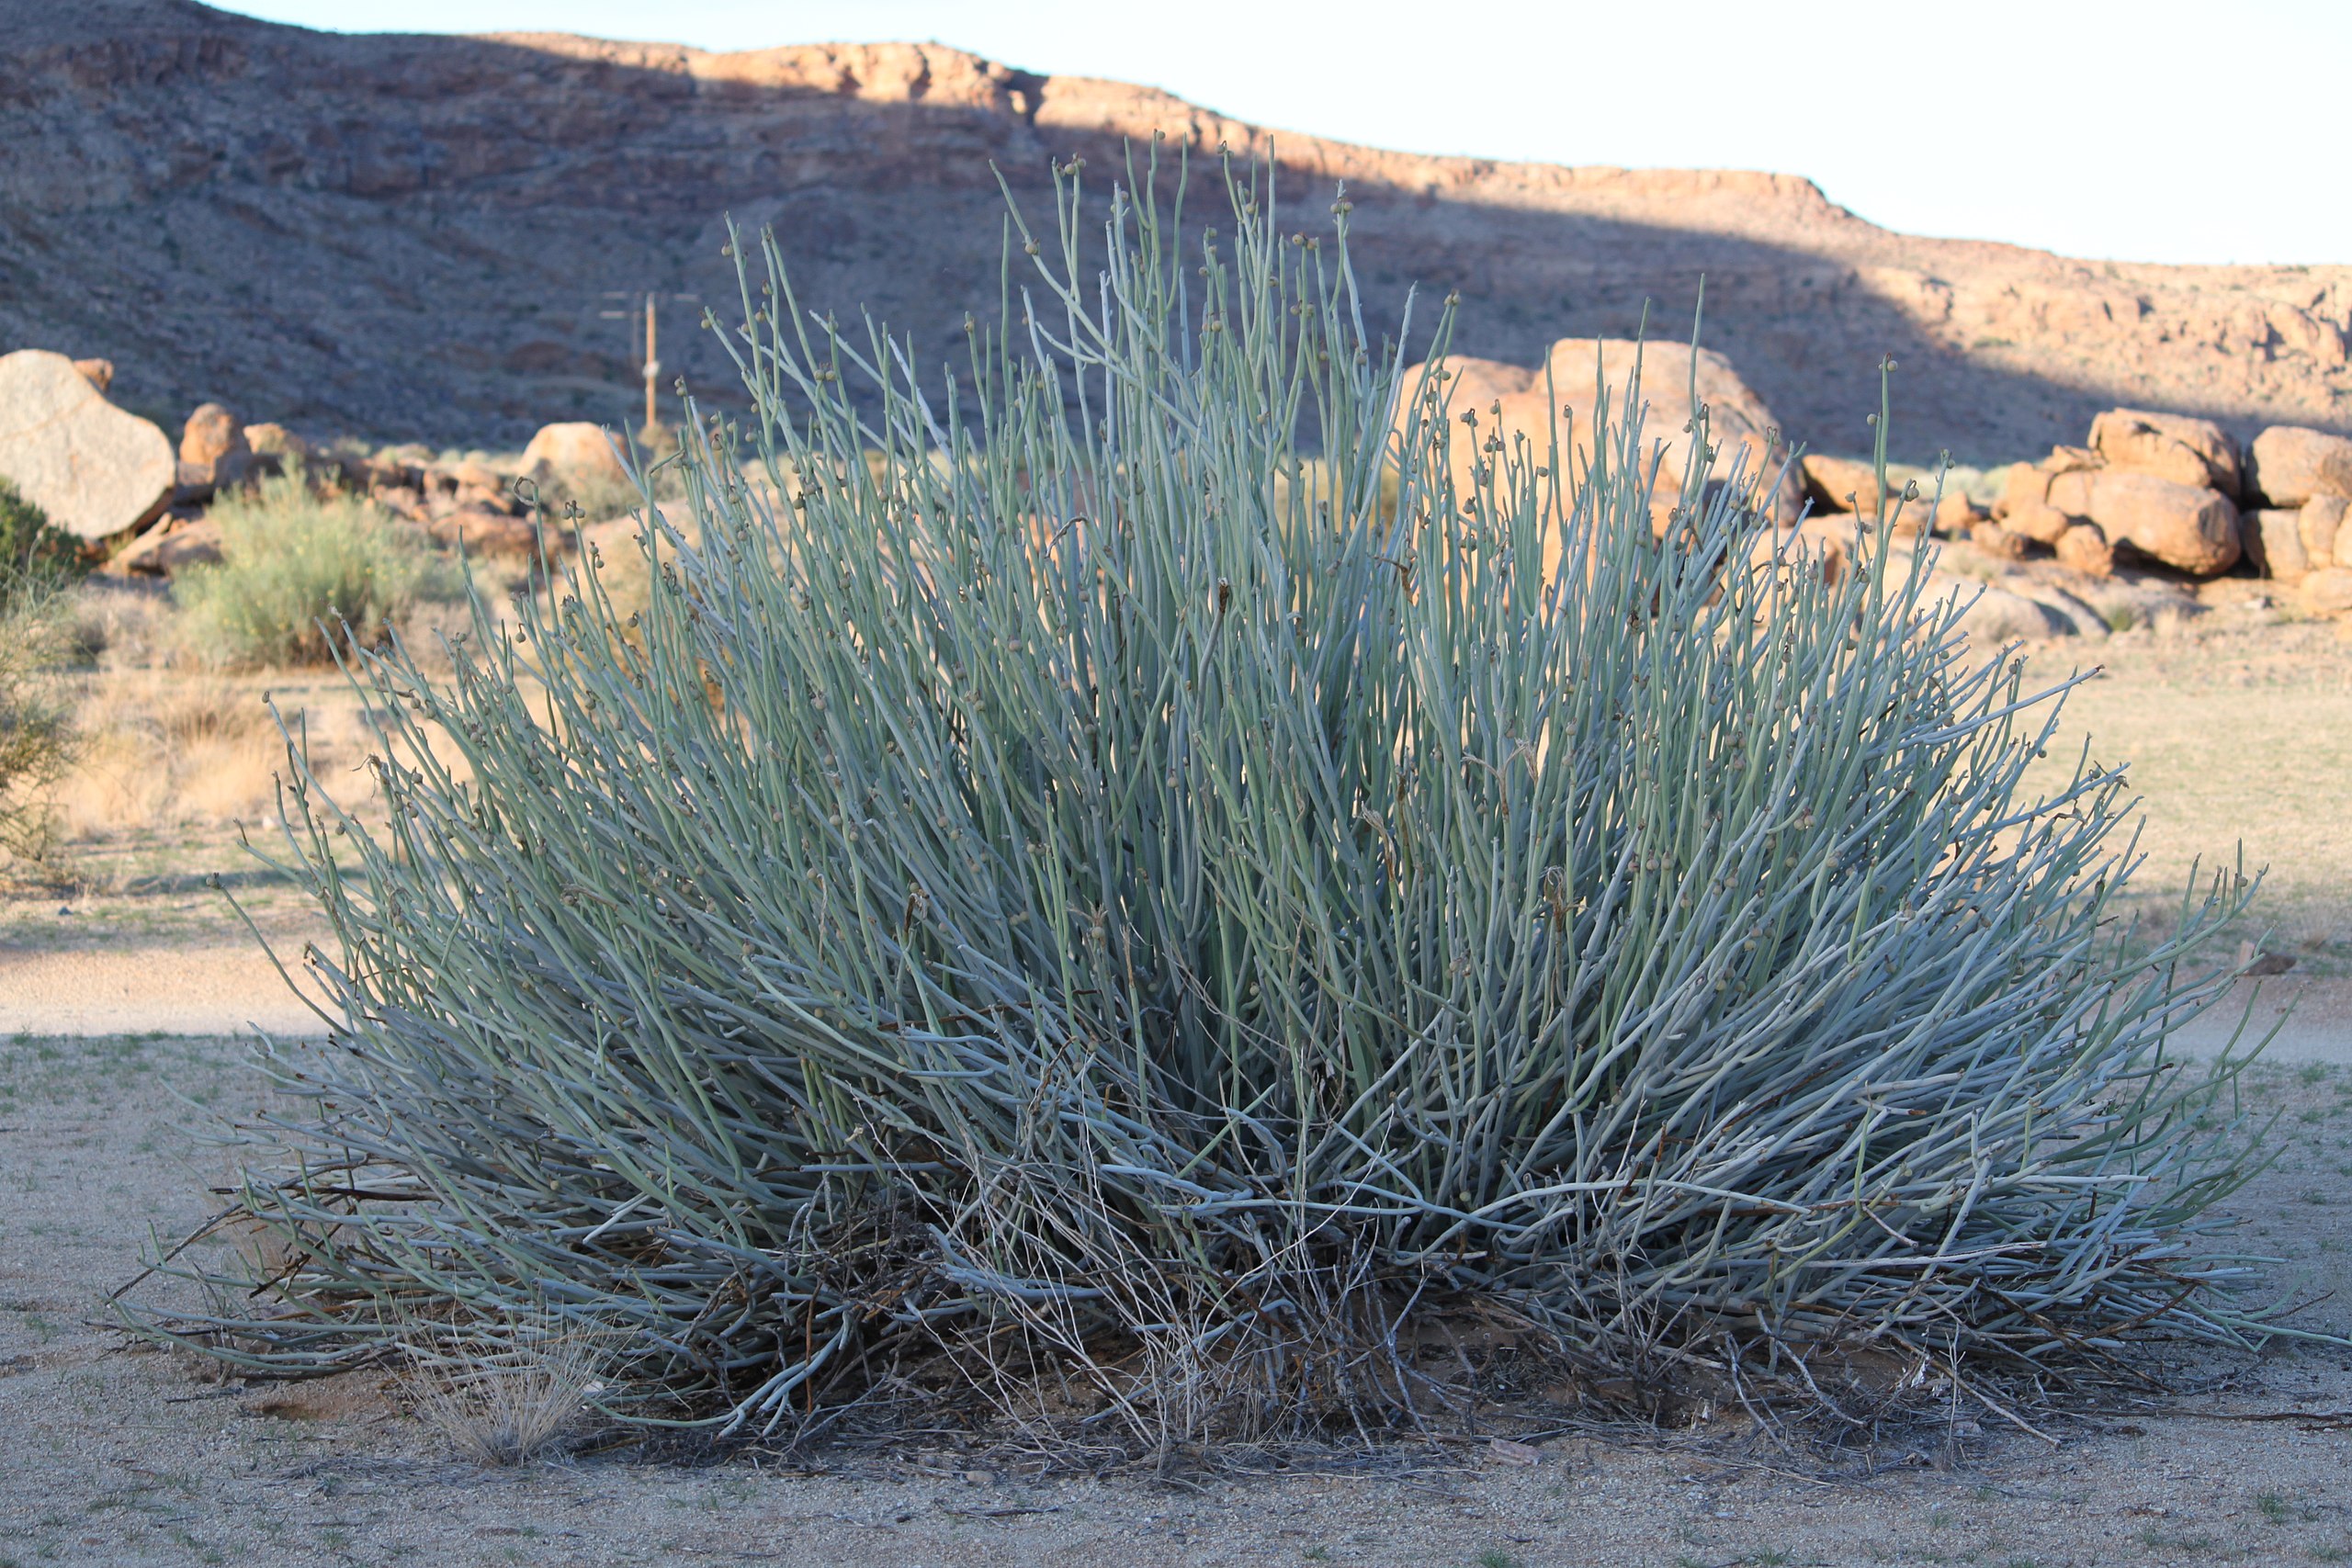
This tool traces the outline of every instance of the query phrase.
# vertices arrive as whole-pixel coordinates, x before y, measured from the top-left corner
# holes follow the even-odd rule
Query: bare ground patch
[[[2059,1565],[2352,1561],[2352,1352],[2281,1347],[2262,1357],[2177,1353],[2174,1392],[2049,1426],[2054,1447],[1984,1418],[1957,1427],[1956,1439],[1824,1458],[1681,1433],[1669,1442],[1572,1437],[1545,1445],[1535,1462],[1473,1442],[1387,1458],[1357,1472],[1182,1480],[1048,1478],[1000,1468],[946,1440],[910,1445],[846,1473],[802,1474],[757,1453],[691,1469],[606,1452],[497,1471],[468,1465],[376,1375],[296,1385],[221,1382],[198,1359],[132,1348],[94,1322],[103,1292],[127,1277],[141,1242],[191,1227],[224,1163],[180,1130],[191,1113],[250,1100],[260,1089],[234,1041],[16,1038],[0,1049],[0,1563],[563,1563],[1087,1564],[1350,1562],[1435,1565],[1918,1563]],[[2278,1157],[2233,1203],[2247,1249],[2275,1255],[2271,1289],[2320,1303],[2299,1320],[2341,1335],[2352,1322],[2352,1071],[2317,1064],[2256,1067],[2247,1083]]]

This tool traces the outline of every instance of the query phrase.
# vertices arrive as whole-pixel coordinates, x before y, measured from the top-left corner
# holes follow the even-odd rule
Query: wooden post
[[[657,423],[657,378],[660,371],[656,338],[656,294],[648,290],[644,303],[645,353],[644,372],[645,392],[645,431],[650,434]]]

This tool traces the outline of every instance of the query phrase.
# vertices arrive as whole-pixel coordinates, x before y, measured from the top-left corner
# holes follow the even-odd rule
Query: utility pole
[[[601,309],[596,313],[599,318],[610,321],[629,321],[632,324],[632,350],[640,356],[644,395],[644,434],[650,437],[659,427],[659,378],[662,369],[658,353],[658,302],[665,297],[658,291],[646,290],[641,293],[642,313],[634,308]],[[638,301],[641,295],[632,291],[607,291],[601,297],[609,300]],[[699,304],[700,296],[690,293],[669,293],[666,298],[676,303]]]

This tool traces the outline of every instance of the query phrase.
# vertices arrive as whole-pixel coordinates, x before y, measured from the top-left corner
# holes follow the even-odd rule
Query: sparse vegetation
[[[458,1454],[489,1467],[509,1467],[528,1463],[548,1451],[567,1430],[576,1426],[596,1391],[600,1357],[591,1338],[539,1320],[502,1319],[492,1334],[478,1329],[472,1340],[442,1346],[408,1373],[403,1384],[413,1408]]]
[[[926,397],[887,344],[808,327],[774,252],[738,352],[757,417],[694,423],[684,478],[698,543],[667,528],[642,624],[623,637],[592,560],[506,621],[481,604],[453,678],[431,681],[397,649],[368,654],[388,827],[370,828],[297,752],[282,865],[317,897],[342,945],[317,973],[341,1011],[340,1051],[273,1057],[281,1084],[319,1109],[264,1124],[238,1202],[300,1263],[265,1279],[214,1274],[212,1311],[140,1316],[148,1331],[254,1366],[326,1371],[419,1343],[460,1359],[484,1317],[546,1311],[613,1335],[616,1409],[786,1431],[893,1377],[1140,1451],[1447,1399],[1396,1328],[1457,1308],[1628,1356],[1668,1334],[1763,1376],[1848,1335],[1946,1355],[2030,1353],[2055,1377],[2068,1345],[2149,1328],[2220,1335],[2259,1329],[2211,1293],[2240,1274],[2182,1246],[2240,1173],[2226,1116],[2193,1128],[2219,1080],[2164,1069],[2163,1037],[2222,984],[2182,963],[2249,892],[2226,877],[2152,944],[2112,933],[2129,795],[2120,773],[2083,763],[2046,793],[2021,787],[2056,721],[2013,662],[1975,660],[1920,567],[1747,570],[1769,528],[1742,482],[1685,493],[1668,545],[1655,544],[1642,435],[1629,418],[1574,455],[1486,442],[1479,481],[1457,492],[1446,448],[1483,434],[1437,379],[1396,387],[1397,351],[1363,335],[1343,243],[1289,241],[1241,190],[1232,233],[1187,254],[1150,206],[1122,205],[1100,285],[1037,265],[1028,307],[1038,336],[972,339],[978,407]],[[739,481],[746,460],[768,473],[779,507]]]
[[[360,646],[374,646],[413,602],[454,592],[454,578],[429,550],[361,499],[315,491],[298,464],[283,474],[264,479],[254,491],[217,502],[209,514],[222,528],[222,560],[184,572],[175,589],[183,607],[181,627],[187,648],[202,660],[235,668],[325,662],[347,632]]]
[[[42,509],[25,499],[11,482],[0,476],[0,607],[28,585],[67,580],[80,575],[85,569],[78,539],[52,523]]]
[[[46,791],[72,761],[75,736],[71,692],[61,672],[71,649],[71,616],[55,581],[39,570],[0,566],[0,857],[39,861],[48,852],[52,817]]]

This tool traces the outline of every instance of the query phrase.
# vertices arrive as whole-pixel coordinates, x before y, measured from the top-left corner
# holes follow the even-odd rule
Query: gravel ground
[[[94,1322],[102,1292],[127,1279],[141,1244],[192,1226],[226,1163],[181,1129],[189,1117],[257,1094],[242,1046],[227,1040],[17,1037],[0,1045],[0,1565],[40,1563],[768,1563],[844,1565],[1396,1563],[1426,1568],[1623,1564],[1976,1563],[2006,1568],[2131,1563],[2352,1562],[2352,1352],[2324,1348],[2188,1360],[2165,1407],[2048,1425],[2055,1446],[1991,1422],[1951,1452],[1880,1451],[1878,1473],[1770,1453],[1661,1451],[1634,1439],[1561,1441],[1528,1466],[1466,1444],[1453,1463],[1396,1464],[1377,1472],[1159,1483],[1141,1478],[1066,1481],[982,1471],[949,1451],[908,1450],[855,1476],[788,1473],[750,1458],[695,1470],[586,1459],[494,1472],[466,1466],[380,1382],[362,1377],[287,1387],[217,1382],[196,1359],[130,1348]],[[2352,1320],[2352,1072],[2317,1064],[2256,1067],[2248,1087],[2279,1157],[2235,1202],[2253,1249],[2278,1256],[2270,1288],[2325,1300],[2307,1319],[2340,1335]]]

